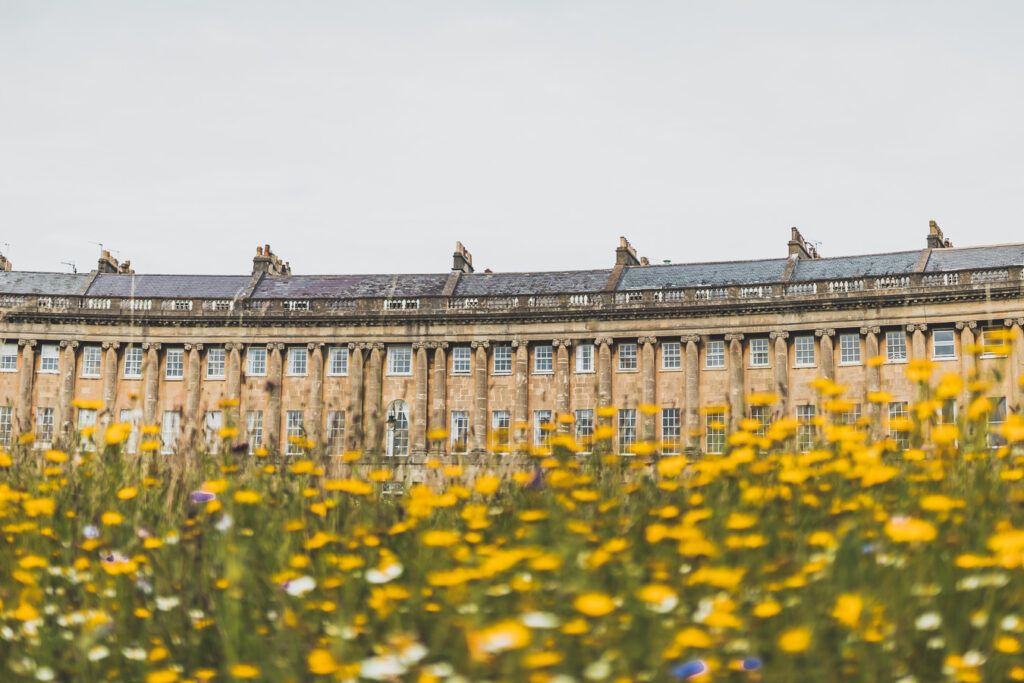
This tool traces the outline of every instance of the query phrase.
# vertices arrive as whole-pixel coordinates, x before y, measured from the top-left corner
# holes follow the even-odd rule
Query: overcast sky
[[[620,234],[655,262],[784,257],[790,226],[797,226],[826,256],[923,248],[929,219],[936,219],[957,246],[1024,241],[1024,2],[780,2],[424,1],[60,2],[0,0],[0,249],[22,270],[67,270],[66,260],[83,272],[95,267],[100,242],[143,272],[249,273],[255,245],[267,242],[300,273],[448,271],[456,239],[468,245],[477,267],[501,271],[611,267]]]

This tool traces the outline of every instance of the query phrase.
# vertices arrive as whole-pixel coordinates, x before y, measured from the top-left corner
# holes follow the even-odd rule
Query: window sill
[[[550,376],[554,375],[554,372],[549,370],[547,371],[538,371],[534,370],[532,374],[535,375],[546,376]]]
[[[140,374],[138,375],[124,375],[123,374],[122,379],[127,380],[138,380],[142,379],[142,375]]]
[[[164,380],[169,381],[181,381],[185,378],[183,376],[173,377],[169,377],[165,376]]]
[[[709,371],[723,371],[727,369],[725,366],[719,366],[711,367],[705,366],[702,370]]]
[[[389,372],[384,376],[395,377],[411,377],[413,373],[411,372]]]
[[[509,371],[495,371],[491,373],[491,376],[511,376],[513,372]],[[467,375],[462,375],[465,376],[469,376]]]
[[[622,374],[632,374],[637,373],[640,371],[637,369],[619,369],[615,372]]]
[[[473,372],[469,371],[452,371],[450,376],[471,376]]]
[[[326,376],[329,377],[347,377],[349,373],[327,373]]]
[[[0,373],[17,373],[17,369],[0,369]]]
[[[308,373],[288,373],[284,376],[289,377],[304,377],[308,376]]]
[[[573,372],[575,373],[573,374],[596,374],[596,370],[577,370]]]
[[[84,374],[79,377],[82,379],[100,379],[102,375],[98,374],[92,374],[86,375]],[[7,372],[13,372],[11,371],[4,371]]]
[[[204,378],[208,381],[222,381],[226,379],[227,378],[223,375],[219,375],[221,376],[207,376]]]
[[[942,361],[956,361],[958,357],[954,356],[933,356],[930,360],[934,362],[937,361],[941,362]]]
[[[771,369],[771,365],[748,365],[747,368],[752,370],[755,369]]]
[[[661,368],[661,372],[669,372],[673,373],[678,372],[682,372],[682,368],[663,368],[665,367]]]
[[[817,368],[817,364],[798,364],[793,366],[793,369],[813,369]]]
[[[979,355],[979,359],[1004,359],[1008,357],[1005,355],[985,354]]]
[[[885,364],[890,364],[894,365],[899,364],[907,364],[909,360],[905,359],[887,359]]]
[[[859,361],[855,362],[841,362],[837,365],[840,367],[856,367],[864,365]]]
[[[266,377],[266,373],[253,373],[247,372],[246,375],[246,379],[253,378],[257,378]]]
[[[37,374],[59,374],[59,370],[39,370],[38,369]]]

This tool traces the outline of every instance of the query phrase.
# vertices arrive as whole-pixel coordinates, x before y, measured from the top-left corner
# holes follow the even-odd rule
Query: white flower
[[[142,661],[147,658],[147,651],[138,647],[133,647],[131,648],[124,648],[122,651],[123,656],[129,660]]]
[[[216,529],[222,532],[227,531],[232,525],[232,520],[230,516],[225,513],[218,521],[215,525]]]
[[[301,596],[313,590],[316,586],[316,582],[311,576],[303,576],[287,582],[284,587],[285,591],[290,595],[295,596]]]
[[[540,629],[549,629],[559,627],[560,621],[556,615],[546,612],[529,612],[521,615],[520,618],[523,624],[531,628]]]
[[[98,661],[105,658],[109,655],[109,649],[102,645],[96,645],[88,651],[87,658],[91,661]]]
[[[360,668],[360,676],[373,680],[390,680],[395,677],[403,675],[406,671],[406,667],[395,657],[391,655],[387,655],[370,658],[363,661]]]
[[[1019,617],[1015,615],[1008,615],[1001,620],[1001,629],[1008,631],[1019,631],[1022,627],[1022,623]]]
[[[44,681],[50,681],[54,680],[55,675],[52,669],[44,666],[39,668],[36,672],[36,676],[37,680]]]
[[[375,584],[381,584],[389,582],[400,576],[403,572],[403,566],[396,562],[392,563],[368,570],[365,575],[368,582]]]
[[[158,610],[163,611],[169,611],[175,608],[180,604],[180,600],[177,596],[163,597],[158,596],[155,601]]]
[[[941,625],[942,621],[941,616],[936,612],[929,612],[919,616],[915,621],[915,625],[918,630],[929,631],[937,629]]]

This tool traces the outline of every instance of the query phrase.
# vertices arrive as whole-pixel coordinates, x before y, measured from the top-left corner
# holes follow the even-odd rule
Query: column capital
[[[276,350],[279,351],[283,351],[285,347],[285,344],[280,342],[273,342],[265,344],[268,351],[272,351]]]
[[[691,342],[697,344],[701,343],[702,339],[700,335],[693,334],[689,335],[682,335],[679,340],[683,343],[687,343]]]
[[[244,346],[241,342],[225,342],[225,349],[228,351],[238,350],[239,351],[243,350]]]
[[[570,339],[556,339],[552,341],[555,348],[567,348],[571,347],[574,342]]]
[[[1006,327],[1012,327],[1013,325],[1024,326],[1024,318],[1008,318],[1003,320]]]
[[[789,335],[788,331],[772,331],[768,333],[771,340],[784,339],[782,340],[788,339]]]
[[[726,341],[741,341],[745,338],[743,333],[728,333],[723,336]]]
[[[79,342],[76,340],[61,340],[59,344],[60,348],[64,349],[68,348],[75,349],[79,346]]]
[[[961,330],[966,328],[971,329],[976,329],[977,325],[977,321],[962,321],[955,324],[956,329]]]
[[[595,339],[595,344],[599,346],[611,346],[613,343],[613,339],[609,337],[599,337]]]
[[[120,346],[120,342],[114,341],[104,341],[101,345],[104,350],[111,349],[117,350]]]
[[[470,345],[472,349],[477,349],[481,348],[485,349],[489,348],[490,344],[489,340],[473,340]]]
[[[642,345],[646,344],[650,344],[654,345],[657,344],[657,337],[653,336],[642,336],[638,338],[638,343]]]
[[[185,351],[190,351],[194,350],[198,352],[203,350],[203,343],[186,343],[182,346],[184,346]]]
[[[881,328],[878,326],[866,326],[860,328],[860,334],[863,335],[873,334],[877,335],[881,333]]]
[[[517,349],[521,347],[528,348],[528,341],[517,337],[511,340],[510,345],[513,349]]]
[[[311,352],[318,348],[318,346],[321,350],[327,345],[323,342],[311,342],[307,344],[307,350]]]
[[[822,328],[820,329],[815,329],[815,336],[822,337],[826,336],[831,337],[835,335],[835,328]]]
[[[429,349],[433,347],[433,342],[425,341],[414,341],[411,345],[414,350]]]
[[[920,324],[907,324],[906,328],[908,332],[912,332],[919,331],[923,333],[927,331],[927,324],[922,323]]]
[[[35,347],[37,344],[37,340],[27,339],[18,339],[18,345],[24,347]]]
[[[145,351],[151,350],[155,350],[159,351],[161,347],[161,343],[157,342],[142,342],[140,346]]]

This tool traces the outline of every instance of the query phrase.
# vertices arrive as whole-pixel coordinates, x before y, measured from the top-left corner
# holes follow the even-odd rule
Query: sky
[[[905,1],[807,2],[534,0],[193,2],[0,0],[0,249],[19,270],[93,270],[101,244],[141,273],[249,273],[257,244],[269,243],[297,274],[448,271],[457,239],[472,252],[477,271],[565,270],[612,267],[620,235],[656,263],[785,257],[791,225],[828,256],[924,248],[929,220],[936,220],[956,246],[1024,241],[1024,2]]]

